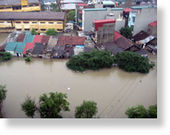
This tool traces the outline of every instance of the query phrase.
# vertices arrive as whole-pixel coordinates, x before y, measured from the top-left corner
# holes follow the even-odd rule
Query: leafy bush
[[[25,59],[26,62],[30,62],[31,60],[31,58],[27,56]]]
[[[5,86],[0,85],[0,106],[2,103],[4,99],[5,101],[6,95],[6,93],[7,91]]]
[[[127,38],[131,38],[132,36],[132,28],[128,27],[122,27],[120,30],[120,34]]]
[[[8,52],[0,52],[0,61],[7,61],[11,59],[12,57],[12,55]]]
[[[157,118],[157,105],[153,105],[151,106],[150,106],[148,110],[148,114],[149,118]]]
[[[74,56],[73,55],[67,63],[66,62],[67,67],[75,71],[79,71],[81,72],[89,69],[94,70],[98,70],[104,68],[111,68],[113,63],[113,59],[110,53],[106,51],[100,51],[94,50],[89,53],[85,52],[84,52],[78,55]]]
[[[68,12],[67,15],[67,21],[75,21],[75,10],[72,10]]]
[[[82,105],[77,107],[76,108],[75,113],[75,117],[78,118],[93,118],[94,114],[95,116],[97,112],[97,104],[95,102],[91,101],[84,101]]]
[[[146,110],[144,106],[140,105],[136,107],[134,107],[128,108],[126,112],[125,111],[126,116],[127,114],[129,118],[157,118],[157,105],[153,105],[149,106],[149,107],[148,111],[147,108]]]
[[[126,112],[125,111],[126,116],[127,114],[129,118],[147,118],[148,117],[147,110],[143,107],[145,106],[140,105],[136,107],[134,107],[128,108]]]
[[[36,106],[35,101],[31,100],[31,98],[29,97],[27,97],[24,103],[21,105],[22,109],[28,117],[32,117],[33,118],[35,114],[36,108]]]
[[[48,29],[46,32],[46,34],[50,36],[54,35],[58,35],[58,32],[54,29]]]
[[[32,35],[38,35],[38,34],[35,29],[32,29],[31,32]]]
[[[118,64],[119,68],[120,68],[128,72],[133,72],[148,73],[150,69],[153,66],[149,64],[149,62],[148,58],[143,57],[133,52],[130,52],[126,51],[121,53],[120,53],[115,56],[115,63]]]
[[[69,111],[69,102],[66,100],[67,98],[66,94],[61,93],[57,93],[57,92],[55,93],[50,93],[49,97],[45,94],[42,95],[42,97],[41,95],[39,99],[40,109],[39,108],[41,118],[61,118],[61,116],[59,114],[62,110],[67,111]]]

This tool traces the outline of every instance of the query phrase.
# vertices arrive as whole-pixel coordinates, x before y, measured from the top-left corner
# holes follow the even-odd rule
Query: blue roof
[[[16,46],[15,53],[23,53],[24,49],[26,44],[23,42],[15,42],[18,44]]]
[[[8,43],[5,48],[5,51],[15,51],[16,45],[17,47],[17,42],[8,42]]]
[[[33,42],[34,37],[35,36],[30,33],[31,32],[26,32],[24,41],[25,43],[30,42],[30,43]]]
[[[85,11],[107,11],[107,8],[85,8],[87,9],[82,9]],[[116,11],[123,10],[123,8],[111,8],[112,11]]]

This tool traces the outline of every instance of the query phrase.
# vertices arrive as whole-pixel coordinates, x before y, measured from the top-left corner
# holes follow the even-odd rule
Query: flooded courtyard
[[[74,116],[75,107],[82,104],[83,100],[92,100],[97,103],[98,109],[97,117],[104,118],[126,118],[125,112],[127,108],[132,106],[141,104],[147,107],[157,103],[157,71],[155,66],[148,74],[132,73],[125,72],[117,68],[105,69],[98,71],[88,71],[84,73],[77,73],[73,72],[67,68],[65,64],[68,61],[64,60],[53,60],[35,59],[30,63],[26,63],[23,58],[13,58],[12,60],[4,63],[0,63],[0,85],[6,85],[7,89],[7,97],[3,105],[3,109],[4,117],[13,118],[21,118],[26,117],[23,111],[21,111],[21,104],[25,100],[26,96],[30,96],[38,102],[39,96],[44,93],[55,92],[61,92],[67,94],[70,105],[70,112],[63,112],[62,115],[65,118],[73,118]],[[156,62],[156,56],[152,56],[151,59]]]

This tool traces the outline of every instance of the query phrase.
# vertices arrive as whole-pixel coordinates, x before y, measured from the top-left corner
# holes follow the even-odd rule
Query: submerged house
[[[32,56],[35,57],[41,57],[42,59],[44,52],[45,46],[41,43],[35,43],[34,47],[32,51]]]

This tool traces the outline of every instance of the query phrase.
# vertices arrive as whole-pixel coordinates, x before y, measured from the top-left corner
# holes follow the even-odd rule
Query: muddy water
[[[96,102],[98,106],[98,110],[97,117],[114,118],[127,117],[124,113],[126,109],[130,106],[141,104],[147,107],[152,104],[156,104],[157,100],[157,83],[156,81],[157,77],[156,68],[152,70],[149,74],[129,73],[123,71],[116,68],[100,70],[95,72],[93,71],[88,71],[84,73],[74,73],[65,66],[66,60],[48,60],[34,59],[32,63],[27,63],[21,58],[15,58],[7,63],[0,63],[0,84],[6,84],[8,91],[6,100],[4,101],[3,110],[5,117],[26,117],[24,113],[21,110],[20,104],[23,102],[26,96],[30,96],[37,101],[39,96],[43,93],[55,92],[56,91],[66,93],[68,97],[68,101],[70,102],[70,107],[71,111],[62,113],[63,117],[70,118],[74,117],[74,113],[75,107],[83,102],[83,100],[92,100]],[[153,61],[157,58],[152,57]],[[67,89],[70,88],[70,90]]]
[[[4,42],[7,37],[8,37],[9,33],[0,33],[0,45]]]

